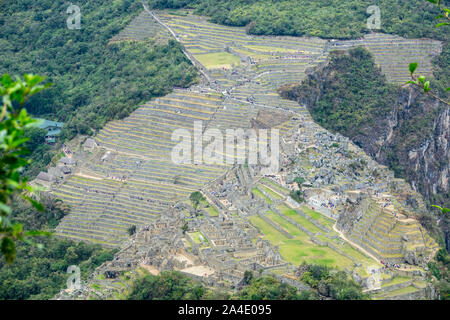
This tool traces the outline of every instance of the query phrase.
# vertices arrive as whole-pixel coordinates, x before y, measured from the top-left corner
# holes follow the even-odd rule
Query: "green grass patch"
[[[383,284],[382,287],[387,287],[398,284],[406,282],[412,280],[410,279],[412,278],[408,277],[397,276],[393,278],[391,282]]]
[[[387,294],[388,298],[389,297],[400,295],[407,294],[415,292],[419,291],[418,290],[418,289],[412,286],[408,286],[408,287],[403,288],[392,291]]]
[[[307,237],[307,235],[305,234],[299,229],[294,225],[290,223],[285,219],[273,212],[270,209],[266,215],[268,218],[274,222],[279,225],[290,234],[297,237]]]
[[[207,207],[206,208],[208,212],[211,217],[216,217],[220,214],[219,213],[216,208],[210,205]]]
[[[218,210],[205,199],[204,199],[199,202],[203,205],[203,206],[206,211],[207,211],[210,216],[215,217],[219,215],[219,214]]]
[[[230,68],[233,66],[239,65],[241,59],[237,56],[226,52],[218,52],[216,53],[198,54],[194,54],[194,57],[204,66],[208,69],[226,68]]]
[[[92,284],[89,285],[90,287],[98,291],[102,290],[101,289],[99,285],[97,284],[92,283]]]
[[[261,218],[257,216],[252,216],[250,217],[249,218],[250,222],[264,234],[264,238],[265,238],[269,240],[275,245],[281,244],[284,240],[285,241],[289,239]]]

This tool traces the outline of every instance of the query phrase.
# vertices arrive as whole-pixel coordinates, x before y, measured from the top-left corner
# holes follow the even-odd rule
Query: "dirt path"
[[[150,274],[155,275],[159,275],[160,271],[154,267],[149,265],[141,264],[139,266],[148,271]]]

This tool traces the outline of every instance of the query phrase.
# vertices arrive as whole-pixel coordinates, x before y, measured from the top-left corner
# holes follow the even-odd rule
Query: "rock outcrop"
[[[378,162],[389,167],[399,176],[405,178],[414,190],[421,193],[430,203],[446,206],[450,205],[448,177],[449,179],[450,155],[449,149],[450,133],[449,127],[450,116],[448,107],[432,97],[423,94],[420,90],[410,87],[397,87],[392,105],[388,107],[386,112],[373,112],[372,120],[352,131],[352,135],[347,135],[352,141]],[[308,78],[303,85],[293,85],[282,88],[281,92],[284,97],[298,101],[300,105],[307,107],[314,117],[314,109],[318,107],[318,103],[324,96],[329,88],[339,80],[336,74],[340,71],[329,62],[309,72]],[[447,231],[446,236],[447,245],[449,243],[450,235]],[[338,51],[335,55],[344,55],[346,51]],[[367,92],[368,96],[372,92]]]

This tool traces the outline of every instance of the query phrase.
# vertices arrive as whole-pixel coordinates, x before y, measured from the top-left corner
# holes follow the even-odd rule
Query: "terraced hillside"
[[[437,243],[427,234],[416,220],[408,218],[400,214],[400,218],[396,218],[392,211],[383,208],[377,203],[370,201],[364,215],[349,234],[349,238],[377,257],[382,260],[400,263],[404,262],[405,253],[410,252],[413,256],[417,249],[420,251],[426,249],[435,251],[438,247]]]
[[[396,36],[377,33],[369,34],[358,40],[336,41],[332,40],[328,41],[316,38],[296,37],[265,37],[248,35],[243,28],[221,26],[209,23],[204,19],[190,15],[186,16],[176,16],[162,13],[161,16],[165,23],[170,26],[187,49],[198,59],[209,61],[207,69],[223,69],[223,65],[219,63],[214,66],[217,56],[226,54],[230,56],[234,55],[241,58],[240,64],[250,63],[251,71],[247,70],[247,75],[252,74],[264,87],[277,88],[285,83],[299,82],[304,78],[306,69],[325,60],[330,50],[343,49],[358,46],[364,46],[374,54],[376,62],[386,75],[388,80],[397,83],[403,83],[409,79],[408,66],[410,62],[419,62],[420,73],[427,76],[432,76],[432,70],[431,59],[442,51],[441,41],[426,39],[406,39]],[[230,79],[216,70],[215,79],[220,82],[229,83]]]
[[[110,43],[121,41],[142,41],[150,38],[163,39],[168,39],[168,34],[167,30],[162,27],[149,13],[144,10],[141,14],[134,19],[132,21],[127,27],[118,34],[111,39]]]
[[[256,37],[248,35],[243,28],[236,28],[216,25],[206,22],[204,18],[192,16],[177,16],[161,13],[161,17],[166,24],[171,27],[188,51],[210,71],[216,81],[225,87],[229,88],[245,79],[248,80],[252,78],[266,89],[273,90],[286,83],[301,81],[305,75],[305,69],[325,59],[324,53],[327,41],[315,38],[271,37]]]
[[[187,198],[191,192],[224,173],[225,167],[202,165],[176,165],[171,160],[171,150],[176,143],[171,140],[172,131],[179,128],[193,129],[193,121],[200,120],[208,121],[217,110],[222,100],[215,95],[194,93],[189,91],[177,90],[172,94],[144,105],[124,120],[110,122],[96,137],[97,144],[104,150],[99,155],[79,166],[75,174],[53,191],[55,195],[72,205],[72,213],[57,227],[57,234],[69,238],[92,241],[111,246],[119,246],[127,236],[126,230],[131,226],[148,224],[163,213],[177,201]]]
[[[283,259],[296,265],[306,262],[326,265],[333,268],[346,269],[350,272],[355,271],[364,278],[368,277],[366,270],[372,266],[380,269],[380,264],[351,246],[340,238],[337,232],[333,230],[334,221],[305,206],[294,208],[286,201],[289,194],[288,190],[283,191],[282,187],[267,179],[262,181],[252,189],[252,193],[257,197],[263,200],[269,208],[267,212],[248,218],[264,234],[264,238],[278,246]],[[355,263],[361,266],[353,270]]]
[[[431,256],[437,245],[412,217],[408,197],[417,197],[419,211],[424,209],[422,201],[403,180],[394,179],[393,173],[378,164],[344,137],[332,134],[314,123],[306,108],[292,101],[282,99],[276,91],[280,85],[301,81],[308,69],[324,61],[331,50],[349,48],[356,45],[368,46],[391,81],[402,82],[407,72],[400,70],[402,63],[388,64],[392,56],[404,56],[413,60],[421,47],[431,53],[421,65],[428,67],[430,58],[440,50],[440,43],[426,40],[413,41],[379,34],[369,35],[360,40],[335,42],[312,38],[247,36],[244,29],[214,25],[194,15],[173,15],[158,11],[155,21],[151,12],[146,10],[111,41],[143,40],[156,35],[167,38],[171,35],[185,47],[185,53],[202,72],[201,84],[187,89],[176,89],[171,94],[145,103],[125,119],[112,121],[84,144],[74,140],[58,166],[69,166],[72,172],[47,185],[51,193],[71,205],[71,211],[57,228],[57,236],[94,242],[110,247],[123,247],[115,260],[101,271],[120,274],[141,265],[156,273],[167,269],[169,260],[174,269],[201,276],[198,270],[210,270],[206,279],[217,284],[234,286],[241,280],[246,269],[257,268],[293,278],[297,267],[304,261],[312,262],[347,271],[369,291],[382,299],[416,296],[423,297],[425,292],[424,271],[415,262],[405,266],[409,253],[417,251]],[[281,172],[264,176],[261,165],[176,164],[172,160],[172,149],[179,141],[171,138],[175,130],[182,129],[191,142],[194,126],[200,122],[204,147],[213,135],[211,130],[276,128],[280,130]],[[347,204],[360,201],[352,195],[366,193],[370,203],[350,229],[341,227],[338,219],[346,213]],[[294,178],[301,176],[309,186],[302,191],[306,201],[299,205],[290,196]],[[189,195],[199,189],[205,197],[198,211],[189,205]],[[99,274],[97,280],[104,286],[120,279],[105,279],[105,273]],[[380,283],[372,285],[370,269],[380,273]],[[403,264],[399,267],[383,267],[380,260]],[[383,207],[382,197],[392,197],[392,207]],[[138,233],[129,240],[128,228],[135,225]],[[191,263],[174,260],[181,255],[188,257]],[[223,156],[238,158],[225,150]],[[184,234],[180,230],[186,226],[189,231]]]
[[[402,44],[394,47],[385,36],[374,34],[360,41],[331,43],[321,39],[284,37],[257,37],[247,35],[244,29],[214,25],[194,15],[176,16],[161,12],[157,13],[166,27],[154,20],[149,12],[145,11],[111,41],[140,40],[160,34],[175,34],[196,62],[205,64],[201,67],[212,80],[209,87],[202,86],[184,90],[178,90],[164,97],[150,101],[139,108],[125,119],[108,123],[94,138],[99,147],[87,156],[83,153],[72,175],[63,182],[54,185],[51,192],[71,205],[72,211],[57,228],[58,235],[75,239],[97,242],[109,246],[119,246],[127,236],[127,230],[130,226],[148,224],[169,209],[176,201],[186,199],[190,193],[224,174],[230,167],[215,165],[176,165],[171,160],[171,150],[178,143],[170,138],[175,129],[193,130],[195,121],[202,121],[203,131],[213,128],[251,128],[257,119],[270,119],[272,111],[280,112],[286,115],[285,121],[268,126],[280,129],[282,134],[286,134],[300,121],[311,121],[310,115],[304,107],[280,97],[275,90],[282,84],[301,81],[305,76],[305,70],[325,60],[330,49],[366,43],[376,56],[402,55],[408,52],[418,52],[410,44],[430,46],[430,42],[395,40]],[[438,44],[433,42],[433,50],[438,51]],[[384,68],[388,74],[394,69]],[[393,79],[397,76],[394,71],[391,75]]]

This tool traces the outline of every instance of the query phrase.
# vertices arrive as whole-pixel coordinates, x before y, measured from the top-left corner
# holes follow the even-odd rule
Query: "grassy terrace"
[[[427,239],[423,240],[422,235],[418,227],[417,223],[405,224],[396,220],[392,214],[385,212],[374,203],[371,203],[368,210],[356,226],[351,237],[355,241],[377,256],[381,259],[394,259],[398,260],[402,258],[402,236],[406,234],[410,242],[415,247],[423,247],[427,246],[432,247],[433,242],[427,243]]]
[[[255,196],[264,200],[269,204],[271,204],[274,202],[271,199],[266,196],[256,187],[255,186],[252,190],[252,192]]]
[[[145,11],[143,11],[140,15],[133,19],[131,23],[117,35],[112,38],[110,42],[131,40],[134,41],[142,41],[151,38],[158,37],[168,39],[169,33],[159,24],[155,20],[152,16]]]
[[[305,206],[303,206],[299,209],[313,219],[315,220],[322,225],[323,225],[331,229],[333,227],[334,223],[333,221],[320,213],[309,208]]]
[[[208,243],[208,241],[204,235],[199,231],[191,233],[187,233],[195,243],[199,244]],[[203,238],[203,242],[202,240]]]
[[[214,69],[221,68],[230,69],[234,66],[239,65],[240,61],[239,57],[229,53],[223,52],[215,52],[217,53],[198,54],[194,54],[194,57],[204,66],[208,69]]]
[[[361,267],[354,269],[363,277],[367,277],[367,266],[379,265],[379,263],[370,258],[339,238],[337,233],[333,231],[329,234],[325,234],[317,226],[313,224],[293,209],[284,204],[279,204],[276,209],[283,215],[281,216],[271,210],[266,213],[265,217],[294,238],[290,239],[259,216],[253,216],[249,218],[250,222],[263,234],[264,239],[270,240],[272,244],[278,246],[283,259],[294,264],[300,264],[305,261],[321,264],[340,269],[347,268],[352,268],[354,263],[349,257],[360,263],[363,263]],[[319,213],[308,208],[304,207],[303,212],[320,224],[327,227],[332,230],[333,221],[324,216]],[[323,242],[333,244],[339,251],[327,246],[321,246],[312,242],[310,236],[306,234],[295,225],[291,223],[283,217],[289,218],[316,235],[317,238]],[[253,188],[252,192],[257,196],[269,203],[274,203],[260,191],[258,188]],[[274,182],[269,186],[273,187],[277,186]]]
[[[322,231],[309,221],[303,217],[297,212],[293,209],[289,208],[287,205],[283,204],[277,206],[277,208],[280,212],[281,213],[287,217],[291,218],[293,220],[310,231],[310,232],[315,233]]]
[[[409,294],[414,293],[419,291],[419,289],[418,289],[411,285],[411,286],[406,287],[391,291],[385,294],[375,296],[375,299],[382,299],[389,298],[397,296]]]
[[[409,72],[403,66],[413,62],[419,62],[418,72],[428,77],[432,75],[432,71],[431,58],[440,51],[440,42],[427,39],[413,40],[415,39],[405,39],[395,36],[383,34],[369,34],[364,37],[364,39],[356,41],[350,41],[342,44],[345,46],[354,45],[358,45],[366,47],[374,55],[375,61],[381,68],[386,75],[388,80],[392,82],[402,84],[410,78]]]
[[[260,230],[264,235],[264,239],[270,240],[272,244],[279,246],[280,253],[284,260],[298,265],[305,261],[310,263],[323,264],[332,267],[336,267],[341,269],[346,267],[350,267],[353,263],[350,259],[340,255],[331,249],[325,246],[318,246],[311,241],[307,235],[290,223],[273,213],[269,213],[267,216],[274,222],[278,224],[291,234],[295,236],[294,239],[289,239],[258,216],[253,216],[249,218],[252,224]]]
[[[407,282],[413,280],[409,277],[407,277],[397,276],[393,278],[391,282],[383,284],[382,287],[385,288],[393,285],[397,285],[398,284]]]
[[[280,67],[273,63],[267,70],[280,71],[280,75],[272,74],[263,76],[270,87],[285,83],[301,81],[304,75],[304,69],[312,65],[311,60],[317,63],[327,58],[323,51],[325,40],[311,38],[277,37],[260,37],[247,35],[244,28],[220,26],[207,22],[202,18],[191,16],[180,17],[161,13],[162,19],[178,33],[182,42],[186,45],[200,51],[192,52],[197,54],[201,52],[207,54],[215,54],[218,50],[224,52],[224,47],[231,46],[234,51],[257,60],[259,67],[267,66],[269,62],[275,58]],[[440,51],[440,43],[432,40],[419,40],[405,39],[395,36],[380,34],[368,34],[362,40],[344,41],[339,41],[334,48],[339,49],[347,48],[351,46],[365,46],[374,54],[376,62],[380,65],[390,81],[399,83],[403,82],[409,77],[408,70],[401,66],[414,61],[420,62],[420,73],[428,76],[432,74],[431,57]],[[304,59],[305,66],[297,71],[292,73],[286,72],[302,63],[300,59]],[[285,59],[294,57],[298,60]]]
[[[219,213],[215,206],[210,203],[206,200],[204,200],[200,202],[202,204],[204,208],[208,213],[211,217],[215,217],[219,215]]]
[[[109,179],[93,179],[76,176],[71,178],[53,193],[72,206],[71,214],[64,218],[57,230],[59,235],[71,238],[99,243],[110,246],[119,245],[127,236],[127,227],[134,225],[138,226],[148,224],[165,212],[173,201],[186,199],[193,190],[218,177],[225,172],[226,167],[211,165],[178,165],[170,161],[172,147],[176,143],[170,140],[172,131],[179,128],[193,130],[193,120],[209,120],[222,103],[220,94],[197,93],[186,90],[176,90],[173,94],[151,101],[138,109],[125,119],[111,122],[96,136],[100,146],[112,149],[114,156],[105,161],[96,160],[85,164],[84,171],[96,176],[127,177],[125,182]],[[210,216],[218,216],[218,210],[210,204],[206,209]]]

